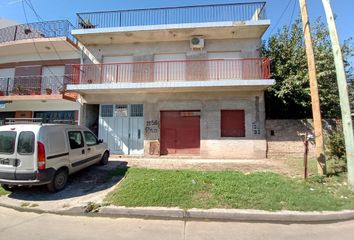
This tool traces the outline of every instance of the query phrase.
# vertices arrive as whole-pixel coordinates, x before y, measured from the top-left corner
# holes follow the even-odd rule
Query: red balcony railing
[[[217,59],[195,60],[184,60],[164,61],[142,62],[116,63],[94,64],[81,64],[68,65],[72,74],[68,80],[68,84],[93,84],[116,83],[134,83],[157,82],[201,81],[214,80],[241,80],[266,79],[270,79],[270,61],[266,58],[249,58],[245,59]]]
[[[15,96],[36,95],[62,95],[65,91],[64,78],[65,80],[66,76],[45,76],[37,75],[35,76],[24,76],[8,77],[0,78],[0,96]]]

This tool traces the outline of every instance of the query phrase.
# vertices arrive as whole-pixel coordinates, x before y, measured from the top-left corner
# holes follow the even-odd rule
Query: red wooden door
[[[162,111],[161,114],[161,150],[160,148],[161,155],[173,154],[180,155],[195,155],[200,153],[200,120],[199,111]]]

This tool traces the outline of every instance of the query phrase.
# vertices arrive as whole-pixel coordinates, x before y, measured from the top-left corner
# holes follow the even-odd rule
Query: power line
[[[36,44],[34,38],[31,38],[33,43],[33,45],[38,56],[43,66],[44,64],[45,66],[44,61],[42,57]],[[24,3],[26,2],[28,6],[28,4],[26,0],[22,0],[21,2],[24,15],[26,22],[26,23],[29,27],[29,23],[25,7]],[[60,81],[59,81],[57,77],[59,77],[55,75],[49,67],[48,69],[50,73],[58,83],[62,86],[65,85]],[[49,41],[51,42],[50,39]]]
[[[289,0],[285,8],[280,16],[277,21],[273,28],[271,30],[269,34],[270,36],[274,30],[278,25],[286,12],[288,9],[292,1],[297,1],[295,0]]]
[[[29,7],[34,13],[36,15],[37,19],[43,22],[44,22],[43,18],[40,17],[40,16],[34,8],[32,3],[31,0],[25,0],[25,1]],[[63,62],[63,61],[54,45],[50,39],[49,40],[49,41],[52,47],[55,52],[55,53],[59,59],[59,60]]]
[[[289,30],[292,26],[293,18],[296,7],[296,5],[297,1],[294,1],[293,9],[292,12],[289,24]]]

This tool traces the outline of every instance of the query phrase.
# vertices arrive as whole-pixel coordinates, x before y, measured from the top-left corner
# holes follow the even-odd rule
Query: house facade
[[[82,106],[76,93],[67,93],[66,86],[67,76],[71,74],[66,66],[68,64],[80,64],[81,52],[77,44],[76,40],[71,34],[72,27],[71,23],[64,20],[25,24],[18,24],[6,21],[2,21],[0,32],[0,125],[4,124],[14,118],[28,119],[37,118],[44,122],[51,123],[56,122],[79,123],[80,110]]]
[[[149,156],[197,156],[205,158],[266,158],[265,113],[263,91],[275,82],[270,77],[270,61],[261,57],[261,38],[271,22],[265,18],[265,3],[247,3],[117,11],[86,13],[78,13],[77,28],[71,32],[76,37],[86,54],[81,63],[68,65],[72,74],[67,89],[81,95],[84,103],[81,118],[83,124],[93,129],[97,128],[99,137],[106,141],[113,154]]]

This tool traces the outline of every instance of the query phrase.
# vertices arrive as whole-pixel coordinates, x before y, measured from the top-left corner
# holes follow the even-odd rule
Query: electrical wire
[[[275,30],[282,19],[284,15],[288,9],[292,1],[297,1],[295,0],[289,0],[287,4],[282,13],[278,19],[276,23],[271,30],[269,34],[270,35],[272,34],[274,30]]]
[[[42,19],[43,20],[34,9],[32,4],[30,4],[26,1],[28,0],[22,0],[21,2],[24,15],[26,22],[26,23],[29,27],[29,23],[25,7],[25,3],[33,10],[38,19]],[[43,59],[41,54],[40,53],[35,41],[33,37],[32,39],[33,45],[38,56],[43,66],[44,65],[45,65],[44,59]],[[64,84],[64,83],[58,79],[58,75],[57,77],[49,67],[48,69],[50,73],[54,78],[55,81],[59,83],[63,88]],[[49,41],[55,50],[56,54],[61,61],[64,61],[60,58],[59,54],[55,48],[53,44],[49,38]]]

